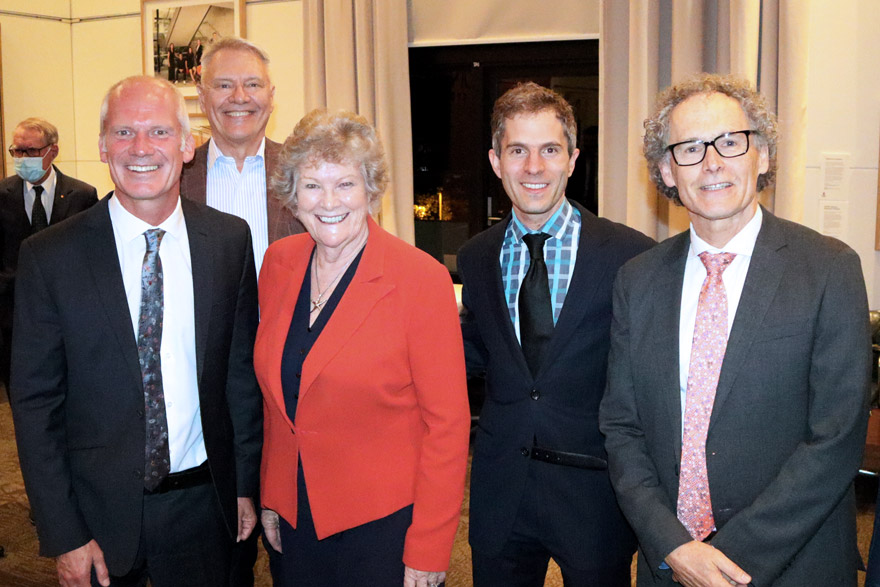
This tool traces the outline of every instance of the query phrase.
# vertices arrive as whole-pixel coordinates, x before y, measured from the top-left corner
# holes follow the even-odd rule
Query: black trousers
[[[473,587],[543,587],[550,559],[553,558],[560,567],[565,587],[631,587],[631,561],[617,562],[608,566],[584,568],[584,561],[567,559],[558,554],[561,550],[550,532],[544,529],[543,521],[548,514],[542,510],[540,473],[542,468],[561,466],[536,461],[531,463],[524,496],[519,508],[512,532],[500,553],[490,555],[472,547],[473,577]],[[566,512],[557,512],[559,516]]]
[[[296,530],[282,517],[280,528],[283,553],[278,556],[276,567],[278,573],[273,576],[275,587],[337,587],[342,586],[399,587],[403,584],[404,566],[402,559],[405,537],[412,520],[412,506],[408,506],[385,517],[319,540],[318,541],[308,502],[301,467],[298,472],[298,486],[299,498]]]
[[[200,486],[154,495],[145,495],[142,529],[138,553],[132,570],[123,576],[111,576],[111,587],[143,587],[149,580],[152,587],[216,587],[228,584],[230,556],[233,542],[226,527],[214,487],[210,482]],[[98,585],[93,569],[92,586]]]

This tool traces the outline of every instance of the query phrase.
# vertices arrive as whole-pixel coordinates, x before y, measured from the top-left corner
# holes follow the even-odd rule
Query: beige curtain
[[[661,240],[688,228],[688,219],[684,210],[658,195],[648,176],[642,153],[643,120],[649,115],[657,91],[699,71],[737,74],[750,80],[776,107],[782,136],[778,156],[780,170],[775,191],[767,190],[761,196],[762,202],[780,216],[797,221],[802,220],[805,155],[806,78],[809,2],[802,0],[654,0],[602,0],[600,123],[600,213]]]
[[[304,0],[305,36],[305,80],[306,110],[324,106],[331,110],[347,109],[359,113],[375,125],[383,142],[391,173],[391,182],[379,212],[379,222],[385,229],[410,243],[414,243],[412,145],[409,92],[406,0]]]

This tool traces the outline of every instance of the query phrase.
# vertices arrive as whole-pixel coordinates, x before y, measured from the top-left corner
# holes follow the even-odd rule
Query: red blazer
[[[293,311],[314,244],[308,233],[289,237],[271,244],[266,254],[259,281],[261,320],[255,347],[255,367],[264,398],[264,443],[261,476],[261,502],[295,526],[297,506],[297,457],[301,458],[315,526],[319,539],[388,515],[413,503],[413,520],[406,537],[403,563],[418,570],[438,571],[447,569],[460,514],[465,478],[470,422],[463,351],[457,308],[448,271],[425,253],[388,234],[369,218],[369,239],[354,277],[304,364],[295,423],[291,423],[285,411],[280,375],[282,355]]]

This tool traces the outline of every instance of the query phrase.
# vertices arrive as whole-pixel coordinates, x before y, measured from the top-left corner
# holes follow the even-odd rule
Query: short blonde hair
[[[388,183],[388,171],[382,145],[374,129],[363,116],[347,111],[332,113],[325,109],[315,109],[306,115],[297,125],[283,145],[277,164],[277,170],[273,179],[273,187],[283,204],[295,214],[297,210],[296,194],[302,167],[317,166],[322,163],[349,164],[359,168],[364,180],[369,201],[373,210],[384,193]]]

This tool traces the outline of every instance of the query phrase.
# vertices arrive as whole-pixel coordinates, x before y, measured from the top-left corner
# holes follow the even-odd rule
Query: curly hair
[[[562,125],[567,141],[568,154],[571,156],[576,146],[577,128],[572,107],[562,96],[551,90],[532,82],[518,84],[504,94],[495,102],[491,119],[492,147],[496,153],[500,153],[502,140],[506,127],[506,121],[520,114],[536,114],[545,110],[549,110],[553,112]]]
[[[363,116],[347,111],[333,113],[321,108],[312,111],[301,119],[285,142],[280,153],[272,184],[282,203],[295,214],[297,210],[297,188],[302,168],[309,166],[317,166],[322,163],[349,164],[359,168],[364,180],[371,210],[375,211],[375,207],[385,191],[389,178],[383,147],[374,129]]]
[[[777,152],[778,130],[776,117],[769,109],[765,98],[751,87],[750,83],[736,76],[701,73],[668,88],[658,95],[653,113],[644,123],[645,132],[643,150],[648,166],[650,176],[661,193],[678,204],[682,205],[677,188],[666,186],[661,174],[660,164],[665,158],[670,156],[668,149],[670,116],[673,109],[692,96],[719,93],[734,99],[739,103],[749,120],[757,145],[768,147],[769,161],[768,170],[757,178],[757,191],[759,192],[774,184],[777,167]]]

